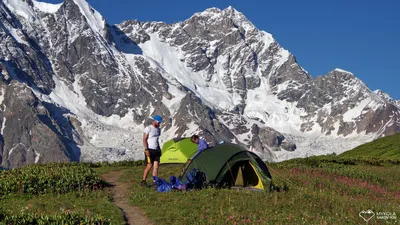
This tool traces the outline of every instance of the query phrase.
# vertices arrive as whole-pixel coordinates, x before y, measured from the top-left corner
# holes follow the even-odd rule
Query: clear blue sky
[[[124,20],[135,19],[142,21],[162,21],[170,23],[186,20],[196,12],[199,12],[211,7],[225,8],[231,5],[237,10],[241,12],[259,29],[271,33],[280,45],[295,55],[299,64],[304,68],[314,77],[325,74],[331,70],[339,68],[352,72],[359,78],[372,90],[381,89],[389,94],[395,99],[400,99],[400,0],[287,0],[283,1],[259,0],[241,0],[221,1],[203,0],[199,1],[175,0],[168,1],[164,0],[89,0],[90,4],[105,17],[108,23],[113,24],[119,23]],[[63,0],[39,0],[47,2],[58,3]]]

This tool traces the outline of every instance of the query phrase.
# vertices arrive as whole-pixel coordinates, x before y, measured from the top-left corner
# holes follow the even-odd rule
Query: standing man
[[[152,124],[148,126],[144,129],[143,142],[144,147],[145,151],[145,160],[147,164],[144,170],[143,176],[141,184],[143,186],[147,186],[146,181],[148,174],[153,166],[153,170],[152,175],[154,176],[158,176],[158,172],[159,164],[161,153],[161,149],[159,143],[159,137],[161,134],[160,124],[163,121],[161,115],[154,115]],[[153,181],[153,187],[154,185],[154,179]]]

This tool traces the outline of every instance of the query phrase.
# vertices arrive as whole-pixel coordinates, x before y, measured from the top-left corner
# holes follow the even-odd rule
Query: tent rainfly
[[[190,159],[197,151],[198,145],[192,142],[191,142],[190,138],[174,138],[164,143],[164,144],[161,150],[162,154],[160,158],[160,163],[186,163],[188,159]]]
[[[206,183],[213,185],[216,187],[229,187],[227,188],[236,187],[244,187],[252,189],[265,190],[269,190],[271,186],[271,176],[265,163],[261,159],[260,157],[241,146],[230,143],[226,143],[204,150],[193,159],[186,167],[180,178],[181,182],[186,182],[187,174],[196,169],[206,174]]]

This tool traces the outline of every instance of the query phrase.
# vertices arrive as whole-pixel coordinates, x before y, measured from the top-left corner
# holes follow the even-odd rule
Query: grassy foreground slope
[[[125,175],[133,184],[132,188],[131,203],[142,208],[149,217],[157,224],[365,224],[367,219],[369,224],[400,224],[400,134],[371,142],[338,156],[332,155],[289,160],[284,162],[267,164],[274,181],[281,191],[265,192],[208,189],[199,191],[160,193],[138,186],[143,168],[135,167],[126,171]],[[170,176],[179,174],[182,166],[176,165],[161,165],[159,176],[167,180]]]
[[[400,224],[400,173],[399,158],[393,157],[387,158],[383,152],[380,156],[361,157],[354,153],[350,156],[323,156],[289,160],[284,162],[267,164],[275,184],[281,191],[256,192],[245,190],[223,189],[225,190],[209,189],[194,191],[159,193],[154,190],[139,186],[144,166],[134,162],[123,162],[111,165],[67,164],[36,165],[13,171],[0,171],[0,224],[125,224],[121,210],[112,203],[109,187],[101,181],[100,175],[113,171],[125,171],[118,181],[131,185],[130,204],[140,207],[146,216],[156,224],[308,224],[366,224],[365,219],[369,219],[367,224]],[[159,176],[167,180],[173,175],[177,176],[182,171],[182,165],[161,165]]]
[[[366,222],[358,215],[363,211],[371,210],[375,213],[392,213],[390,218],[379,218],[375,217],[369,220],[369,224],[398,223],[400,218],[393,217],[393,212],[400,217],[400,166],[390,164],[383,166],[376,166],[358,161],[348,162],[352,159],[336,160],[337,156],[323,157],[289,160],[285,162],[268,164],[271,173],[275,184],[281,188],[281,192],[263,192],[209,189],[197,191],[159,193],[147,188],[143,188],[138,185],[143,167],[135,167],[126,171],[125,178],[130,180],[133,184],[132,188],[131,203],[142,208],[148,217],[158,224],[362,224]],[[168,180],[171,175],[179,174],[182,166],[162,165],[160,169],[160,176]]]

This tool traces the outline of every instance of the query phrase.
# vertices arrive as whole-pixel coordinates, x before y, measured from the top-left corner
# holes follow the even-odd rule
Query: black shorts
[[[151,156],[146,156],[146,152],[145,155],[145,160],[147,164],[151,164],[155,161],[160,162],[161,152],[161,150],[159,150],[149,149],[150,155]]]

